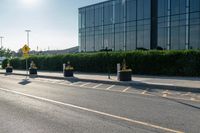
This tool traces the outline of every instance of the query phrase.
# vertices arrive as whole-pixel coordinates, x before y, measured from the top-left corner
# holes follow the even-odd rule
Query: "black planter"
[[[6,69],[6,73],[12,73],[13,72],[13,68],[11,67],[7,67]]]
[[[37,75],[37,69],[31,68],[29,68],[29,74],[32,75]]]
[[[64,77],[73,77],[73,70],[64,70]]]
[[[119,76],[118,74],[119,77],[117,78],[121,81],[131,81],[132,79],[132,71],[131,70],[129,71],[119,71]]]

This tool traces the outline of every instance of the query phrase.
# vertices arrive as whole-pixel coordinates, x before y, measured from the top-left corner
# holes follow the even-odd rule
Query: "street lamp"
[[[2,42],[4,37],[2,36],[0,36],[1,42],[1,49],[3,46],[3,42]]]
[[[29,47],[29,32],[30,34],[31,30],[25,30],[26,33],[27,31],[27,44]]]

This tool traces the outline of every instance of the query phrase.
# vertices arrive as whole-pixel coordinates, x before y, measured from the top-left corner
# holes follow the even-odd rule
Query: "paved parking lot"
[[[122,85],[110,84],[100,83],[90,82],[74,81],[71,79],[70,78],[65,80],[54,79],[40,78],[28,78],[29,81],[42,82],[47,82],[52,84],[56,84],[68,86],[73,86],[82,88],[87,89],[96,89],[104,91],[108,91],[113,92],[131,94],[135,94],[149,96],[154,96],[172,99],[184,100],[196,102],[200,102],[200,94],[198,93],[186,92],[178,91],[174,91],[165,89],[147,88],[139,86],[130,86]],[[24,76],[15,76],[7,75],[6,78],[13,78],[21,80],[25,78]],[[1,75],[1,77],[6,77],[3,75]]]

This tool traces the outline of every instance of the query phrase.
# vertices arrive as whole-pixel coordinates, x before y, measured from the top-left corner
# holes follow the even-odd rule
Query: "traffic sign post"
[[[26,79],[28,75],[28,62],[27,57],[28,59],[30,49],[28,45],[25,44],[22,49],[21,49],[23,53],[23,57],[26,58]]]

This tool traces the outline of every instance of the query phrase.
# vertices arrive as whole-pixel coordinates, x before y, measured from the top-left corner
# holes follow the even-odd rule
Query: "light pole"
[[[25,30],[26,33],[27,31],[27,44],[29,47],[29,32],[30,34],[31,30]]]
[[[1,36],[0,35],[1,43],[1,49],[3,46],[3,38],[5,37]]]

